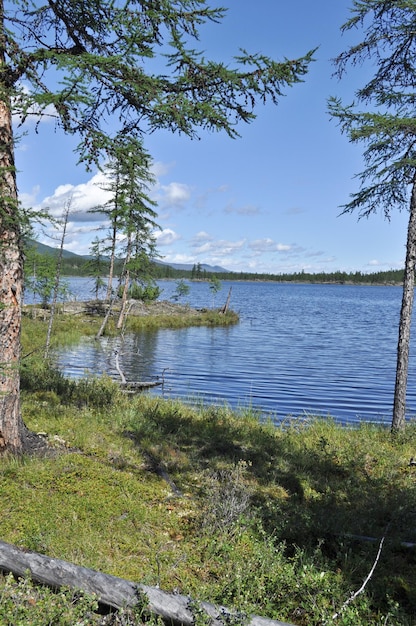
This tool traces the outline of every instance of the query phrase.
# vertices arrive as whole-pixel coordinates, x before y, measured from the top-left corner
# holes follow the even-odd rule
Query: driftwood
[[[127,381],[119,383],[119,386],[123,389],[127,391],[140,391],[140,390],[154,387],[158,386],[163,385],[163,381],[148,381],[128,382]]]
[[[116,368],[120,376],[121,380],[119,384],[122,390],[132,393],[141,391],[141,390],[158,386],[163,384],[163,381],[144,381],[128,382],[125,377],[120,367],[119,362],[119,355],[118,351],[115,351],[115,358]]]
[[[167,593],[157,588],[139,584],[83,567],[77,566],[65,561],[48,557],[37,553],[24,551],[10,544],[0,541],[0,570],[24,577],[30,575],[33,581],[54,588],[65,586],[96,595],[100,603],[117,609],[137,606],[141,606],[147,612],[161,617],[164,622],[173,626],[192,626],[195,622],[195,615],[204,613],[211,618],[210,626],[220,626],[231,623],[239,623],[249,626],[293,626],[287,623],[260,617],[239,615],[223,607],[218,607],[209,603],[196,601],[187,596]]]

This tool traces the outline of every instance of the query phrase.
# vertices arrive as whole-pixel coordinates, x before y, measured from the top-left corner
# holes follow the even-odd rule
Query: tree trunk
[[[288,623],[262,617],[237,614],[224,607],[218,607],[206,602],[193,601],[190,597],[178,594],[170,594],[157,588],[133,582],[63,561],[35,553],[23,551],[10,544],[0,541],[0,570],[9,571],[18,576],[25,576],[29,574],[33,581],[55,588],[66,586],[97,595],[100,603],[117,608],[142,606],[144,612],[159,616],[166,624],[178,626],[192,626],[198,621],[198,613],[204,623],[208,623],[212,626],[222,626],[226,624],[245,624],[249,626],[293,626]]]
[[[124,318],[125,320],[126,306],[130,279],[129,262],[130,264],[132,242],[131,241],[131,236],[129,233],[124,264],[122,275],[124,276],[124,283],[121,301],[121,307],[119,316],[118,321],[116,327],[119,331],[123,326]]]
[[[232,287],[230,287],[228,295],[226,302],[226,303],[223,308],[221,312],[224,314],[225,314],[228,312],[230,301],[232,289]]]
[[[9,450],[17,454],[22,448],[24,427],[20,414],[20,375],[19,371],[21,314],[23,283],[23,258],[21,243],[14,158],[14,147],[10,104],[5,84],[0,79],[0,270],[1,274],[0,303],[0,451]],[[0,68],[4,63],[4,39],[2,19],[3,15],[3,2],[0,0]]]
[[[391,429],[395,432],[403,429],[405,425],[406,400],[410,339],[411,322],[414,296],[416,252],[416,182],[414,182],[412,191],[408,229],[406,251],[402,303],[400,316],[397,358],[396,377],[394,399],[393,415]]]
[[[115,259],[116,237],[117,232],[116,231],[116,227],[113,223],[110,260],[109,273],[107,286],[106,301],[110,303],[112,296],[112,287],[114,272]]]

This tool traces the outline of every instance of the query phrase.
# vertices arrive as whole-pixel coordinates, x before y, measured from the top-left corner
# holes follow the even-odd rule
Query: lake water
[[[346,424],[363,420],[389,423],[391,419],[395,377],[397,338],[402,291],[400,287],[378,286],[321,285],[250,282],[223,282],[221,291],[216,295],[215,307],[224,304],[230,287],[232,287],[231,308],[239,312],[241,321],[238,325],[225,328],[193,328],[147,332],[114,339],[89,340],[74,348],[57,353],[57,362],[66,374],[77,376],[106,373],[117,379],[114,351],[119,351],[120,366],[128,380],[151,380],[164,376],[165,385],[148,392],[190,401],[226,403],[235,408],[251,406],[279,422],[288,416],[329,415]],[[184,300],[197,307],[214,306],[208,283],[190,283],[190,293]],[[414,362],[416,341],[412,339],[407,401],[408,417],[416,417],[416,366]],[[91,298],[91,284],[85,279],[71,279],[70,287],[79,300]],[[169,299],[176,287],[175,282],[161,281],[162,299]]]

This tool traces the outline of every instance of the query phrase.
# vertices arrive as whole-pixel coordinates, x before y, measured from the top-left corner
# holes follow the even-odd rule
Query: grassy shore
[[[50,456],[0,459],[2,514],[0,518],[0,536],[4,541],[107,573],[226,606],[303,626],[335,624],[356,626],[374,624],[409,626],[416,623],[416,553],[412,544],[416,542],[416,467],[409,463],[416,450],[416,424],[410,423],[403,434],[393,437],[387,429],[366,424],[356,428],[344,428],[329,420],[289,418],[278,426],[247,409],[235,414],[226,407],[195,406],[143,395],[126,397],[110,379],[72,382],[29,358],[23,378],[23,417],[30,430],[46,433]],[[86,624],[111,623],[94,613],[94,601],[68,593],[58,596],[3,577],[0,586],[0,624]],[[360,594],[347,604],[352,593],[360,589],[374,564],[382,537],[384,542],[376,567]],[[125,614],[111,617],[113,624],[141,623],[139,618]],[[29,337],[31,322],[26,321],[24,334]]]

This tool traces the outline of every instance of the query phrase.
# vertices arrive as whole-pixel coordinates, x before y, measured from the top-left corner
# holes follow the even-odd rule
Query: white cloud
[[[171,229],[163,229],[162,231],[158,231],[154,233],[156,241],[159,246],[166,246],[170,245],[176,241],[181,239],[181,236]]]
[[[174,168],[175,164],[176,163],[164,163],[160,161],[156,161],[151,165],[151,170],[155,177],[159,178],[167,174]]]
[[[163,258],[164,261],[170,263],[190,264],[194,264],[195,262],[195,258],[194,256],[183,253],[178,253],[174,254],[170,254]]]
[[[34,208],[37,210],[48,210],[53,217],[61,217],[66,207],[70,204],[70,216],[72,221],[83,222],[103,221],[103,214],[87,212],[95,207],[103,205],[108,201],[110,196],[109,192],[103,189],[107,181],[106,176],[101,172],[97,172],[89,181],[77,185],[67,184],[59,185],[51,196],[47,196],[38,204]]]
[[[270,238],[256,239],[249,243],[249,248],[257,253],[270,252],[288,252],[294,249],[293,245],[279,243]]]
[[[31,192],[27,193],[23,192],[19,192],[19,199],[23,207],[28,208],[32,207],[35,205],[37,201],[37,197],[39,193],[40,189],[39,185],[36,186],[31,189]]]
[[[157,194],[158,198],[157,199],[162,206],[172,208],[182,208],[191,197],[191,191],[189,186],[185,184],[176,182],[172,182],[167,185],[160,186]]]
[[[213,237],[206,232],[204,231],[200,231],[194,236],[192,241],[196,244],[199,244],[200,242],[211,241],[213,240]]]
[[[214,255],[223,258],[223,257],[234,253],[241,250],[244,246],[247,240],[243,239],[235,242],[224,240],[219,240],[215,241],[213,240],[202,243],[194,242],[196,243],[191,244],[194,250],[195,254],[200,255]]]

